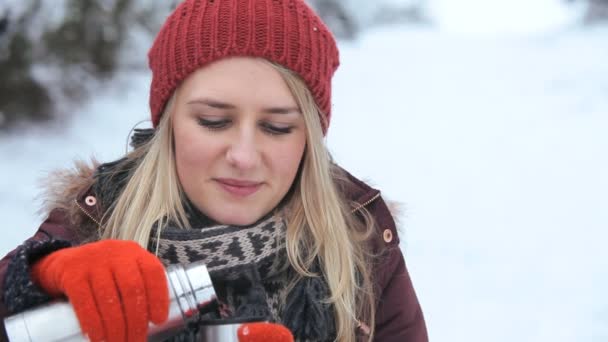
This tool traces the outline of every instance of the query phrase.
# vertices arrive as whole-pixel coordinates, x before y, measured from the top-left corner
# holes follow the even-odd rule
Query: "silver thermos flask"
[[[189,324],[198,321],[199,309],[214,302],[217,297],[207,269],[205,265],[199,262],[184,266],[178,265],[171,265],[166,270],[170,298],[169,319],[161,325],[150,324],[148,331],[148,341],[162,341],[180,332]],[[72,307],[68,302],[60,302],[53,302],[12,316],[5,319],[5,327],[10,342],[24,342],[57,341],[80,342],[89,340],[82,334],[78,320]],[[199,335],[203,341],[238,341],[237,334],[238,324],[217,324],[201,328]]]

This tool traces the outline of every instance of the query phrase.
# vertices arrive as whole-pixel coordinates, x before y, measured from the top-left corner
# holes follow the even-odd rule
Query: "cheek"
[[[280,180],[289,181],[290,185],[298,170],[302,159],[305,146],[305,142],[296,142],[298,143],[288,144],[274,149],[273,158],[273,164],[275,165],[275,169],[280,176]]]
[[[209,165],[214,149],[212,146],[211,142],[205,135],[190,129],[178,129],[176,128],[174,137],[175,145],[175,157],[179,176],[200,172],[200,168],[205,165]]]

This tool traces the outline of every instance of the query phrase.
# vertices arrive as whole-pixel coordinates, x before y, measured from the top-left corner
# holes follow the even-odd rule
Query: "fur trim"
[[[49,215],[51,211],[58,209],[66,212],[67,216],[72,224],[78,224],[90,219],[83,214],[76,202],[94,183],[94,174],[99,164],[94,158],[88,163],[78,159],[71,168],[60,169],[52,171],[43,179],[43,186],[44,190],[40,196],[42,203],[39,213],[45,217]]]
[[[404,234],[403,218],[406,212],[406,205],[402,202],[390,200],[385,200],[390,213],[393,218],[395,222],[396,229],[399,234],[400,235]]]

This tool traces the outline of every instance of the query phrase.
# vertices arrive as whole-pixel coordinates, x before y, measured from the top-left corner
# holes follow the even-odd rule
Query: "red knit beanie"
[[[333,36],[327,27],[308,5],[302,0],[184,0],[168,18],[159,32],[149,53],[149,65],[153,75],[150,93],[150,103],[153,126],[157,126],[167,102],[181,82],[197,69],[222,58],[230,56],[244,56],[261,57],[279,64],[295,72],[305,81],[322,113],[320,119],[325,134],[330,123],[331,101],[331,79],[339,64],[339,53]]]

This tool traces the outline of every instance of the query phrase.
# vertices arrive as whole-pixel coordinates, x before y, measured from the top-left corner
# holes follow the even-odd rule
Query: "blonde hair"
[[[187,227],[187,219],[183,203],[184,195],[176,171],[174,152],[174,144],[171,112],[175,97],[172,97],[167,105],[166,111],[162,117],[156,132],[150,140],[127,155],[123,165],[133,165],[133,169],[117,171],[126,171],[130,173],[129,179],[118,198],[107,210],[102,219],[103,231],[101,237],[136,241],[146,249],[150,239],[150,234],[155,224],[162,228],[167,220],[172,220],[182,227]],[[156,231],[160,236],[160,228]]]
[[[289,213],[286,237],[287,255],[292,266],[298,274],[298,278],[324,276],[332,295],[326,300],[335,307],[335,323],[338,341],[354,342],[359,322],[365,322],[371,328],[369,340],[373,338],[375,318],[375,303],[370,273],[372,257],[367,253],[366,241],[374,228],[374,221],[364,208],[358,212],[364,220],[356,218],[352,208],[356,205],[343,197],[337,183],[347,181],[333,163],[325,146],[320,117],[320,111],[304,81],[293,72],[273,62],[268,62],[281,74],[300,108],[307,127],[307,144],[299,178],[295,181],[293,194],[287,204]],[[171,113],[175,95],[169,102],[153,138],[148,142],[127,155],[127,161],[136,161],[126,186],[115,202],[107,211],[102,237],[134,240],[144,247],[148,246],[153,225],[159,223],[160,228],[165,220],[174,220],[183,227],[188,227],[184,205],[185,197],[178,180],[175,164]],[[320,264],[322,275],[311,272],[316,259]]]

